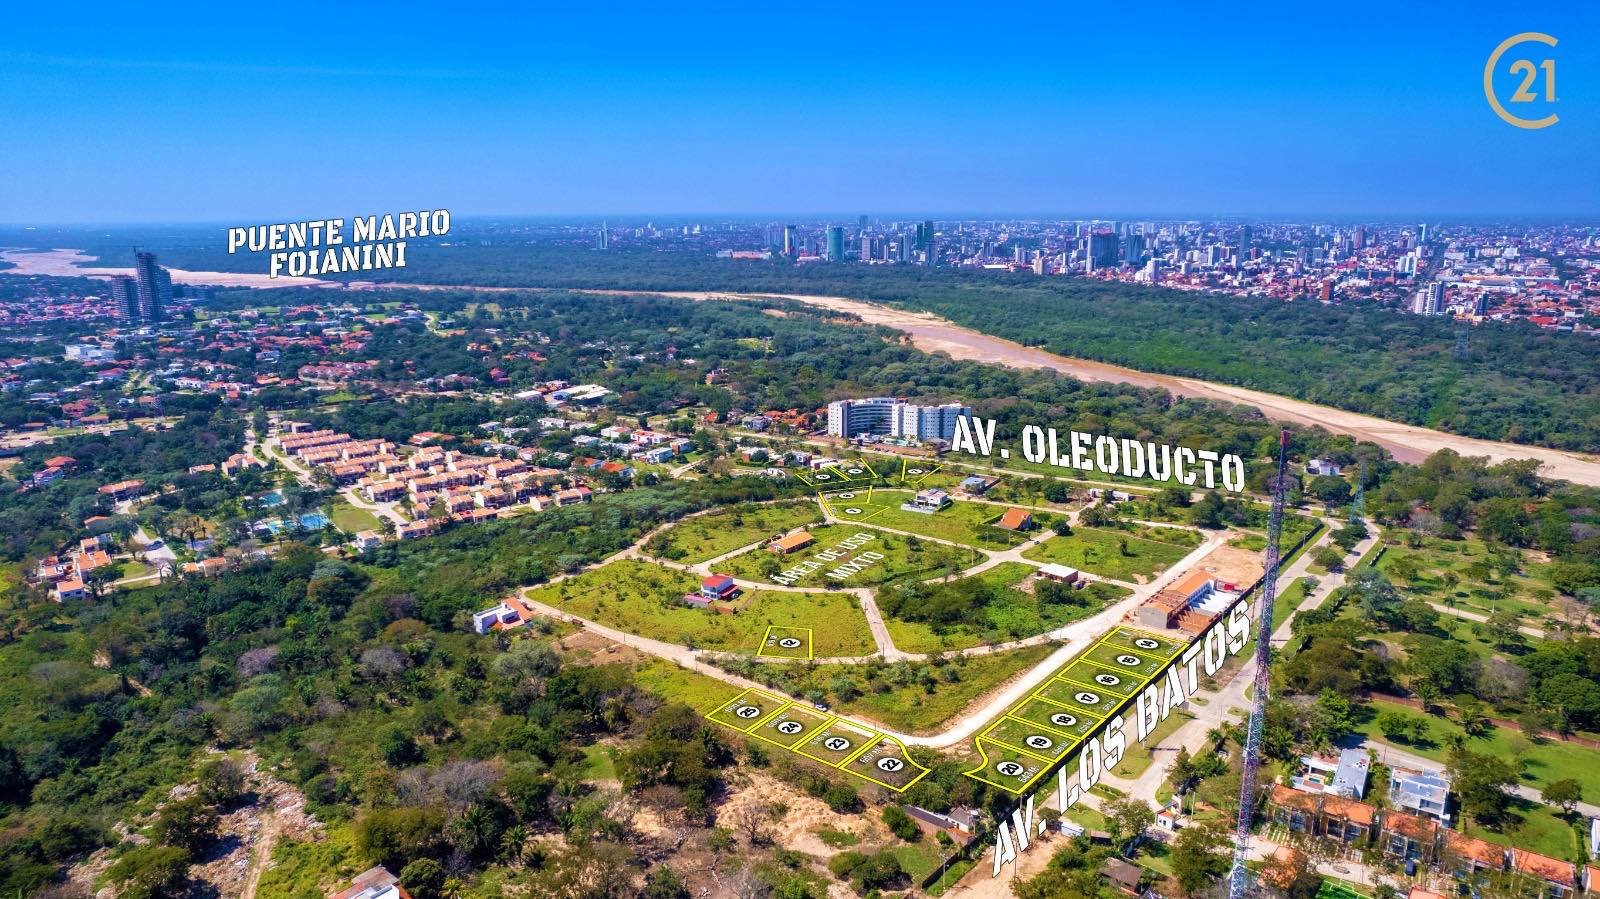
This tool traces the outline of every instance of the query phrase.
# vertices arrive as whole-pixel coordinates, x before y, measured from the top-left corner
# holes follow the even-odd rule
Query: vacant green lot
[[[794,528],[820,522],[821,515],[816,503],[808,500],[799,503],[775,505],[748,505],[736,506],[686,520],[672,527],[651,541],[647,548],[650,553],[661,558],[693,564],[705,561]]]
[[[866,664],[797,666],[752,665],[749,675],[785,692],[829,705],[835,713],[869,720],[902,732],[923,733],[938,730],[978,699],[1046,658],[1056,647],[1046,644],[987,655],[954,658],[937,665],[925,662],[871,662]]]
[[[633,667],[635,682],[668,702],[683,702],[703,714],[710,713],[742,692],[741,688],[715,678],[686,669],[660,658],[651,657]]]
[[[1395,746],[1442,763],[1449,753],[1449,739],[1458,734],[1465,738],[1465,746],[1469,751],[1510,759],[1517,757],[1523,738],[1519,732],[1497,727],[1480,737],[1466,737],[1457,722],[1439,715],[1424,716],[1427,734],[1419,744],[1403,744],[1390,740],[1379,731],[1374,722],[1383,711],[1395,711],[1414,718],[1424,717],[1416,709],[1380,700],[1372,700],[1369,704],[1374,714],[1356,728],[1360,734],[1377,742]],[[1528,746],[1520,756],[1527,763],[1523,783],[1539,788],[1553,780],[1573,778],[1580,782],[1585,797],[1600,796],[1600,751],[1564,741],[1549,741],[1541,744]]]
[[[1502,846],[1512,846],[1540,853],[1555,858],[1572,858],[1578,847],[1578,841],[1571,825],[1561,819],[1557,811],[1543,804],[1515,797],[1511,807],[1511,820],[1498,831],[1470,823],[1463,829],[1466,834]]]
[[[1452,540],[1422,536],[1420,546],[1391,545],[1376,564],[1408,596],[1484,614],[1502,609],[1537,618],[1550,613],[1552,608],[1544,604],[1555,594],[1552,586],[1542,576],[1537,564],[1529,561],[1516,550],[1505,550],[1508,559],[1516,559],[1519,570],[1503,574],[1485,542],[1475,537]]]
[[[811,547],[782,556],[765,550],[757,550],[728,559],[718,567],[739,578],[772,583],[781,572],[803,564],[858,534],[870,534],[872,539],[855,548],[841,550],[838,558],[823,561],[820,567],[800,575],[792,587],[864,586],[943,577],[980,563],[986,558],[979,551],[955,547],[853,524],[838,524],[810,529],[816,541]],[[853,561],[859,561],[865,566],[840,580],[826,574]],[[863,553],[881,553],[885,558],[875,560],[862,558]]]
[[[353,533],[378,529],[380,525],[378,518],[372,512],[352,506],[341,498],[333,503],[330,517],[334,524],[343,531]]]
[[[1143,539],[1114,530],[1080,527],[1067,536],[1056,536],[1026,551],[1023,557],[1042,562],[1055,562],[1105,577],[1127,582],[1144,583],[1187,555],[1193,548]]]
[[[1288,620],[1291,616],[1307,598],[1305,578],[1297,578],[1277,595],[1273,607],[1273,614],[1272,631],[1276,631],[1283,622]]]
[[[970,620],[951,627],[939,628],[925,621],[912,621],[886,616],[885,622],[895,646],[903,651],[925,653],[948,651],[1024,638],[1044,633],[1097,613],[1130,593],[1128,589],[1113,584],[1096,583],[1074,593],[1075,603],[1041,604],[1032,593],[1010,588],[1022,581],[1035,570],[1032,565],[1007,562],[974,576],[995,586],[1009,588],[1000,593],[1003,598],[973,611]]]
[[[1201,531],[1185,528],[1171,527],[1130,522],[1121,522],[1111,529],[1143,539],[1191,548],[1199,546],[1206,539]]]
[[[900,505],[911,500],[914,494],[909,491],[878,490],[873,493],[874,502],[886,503],[889,507],[871,519],[869,524],[901,530],[976,547],[992,549],[1006,549],[1026,542],[1027,535],[994,528],[989,523],[998,519],[1007,509],[1002,506],[956,500],[951,506],[934,513],[907,512],[901,509]]]
[[[737,601],[738,614],[724,614],[683,604],[681,596],[698,588],[699,577],[639,560],[619,560],[572,579],[530,591],[528,598],[629,633],[696,648],[755,652],[769,624],[811,627],[817,656],[858,656],[872,653],[875,648],[866,620],[852,594],[749,591]]]

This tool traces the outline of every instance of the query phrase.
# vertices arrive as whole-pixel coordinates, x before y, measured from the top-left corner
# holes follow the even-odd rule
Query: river
[[[1543,475],[1589,486],[1600,486],[1600,456],[1455,435],[1298,400],[1266,392],[1191,378],[1151,373],[1095,361],[1063,356],[976,331],[927,313],[910,312],[847,298],[791,294],[752,294],[694,291],[646,291],[654,294],[700,300],[727,299],[785,299],[856,316],[868,323],[885,326],[907,334],[914,346],[927,352],[944,352],[955,358],[1019,368],[1046,368],[1089,382],[1113,382],[1167,390],[1176,395],[1252,406],[1274,421],[1317,426],[1381,445],[1399,461],[1417,463],[1439,449],[1451,449],[1466,456],[1484,456],[1495,462],[1514,459],[1536,459]],[[79,267],[90,259],[77,250],[60,249],[40,252],[5,250],[0,258],[18,265],[0,273],[107,276],[132,270]],[[263,274],[171,271],[177,283],[260,287],[341,286],[337,283],[308,278],[269,279]],[[493,292],[540,288],[532,286],[521,288],[396,283],[379,286],[433,290],[448,289]],[[640,291],[590,290],[580,292],[607,295],[633,294]]]

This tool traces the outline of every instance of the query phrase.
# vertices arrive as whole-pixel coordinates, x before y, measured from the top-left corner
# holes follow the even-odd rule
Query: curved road
[[[1053,631],[1020,640],[950,652],[942,655],[977,655],[1054,642],[1063,644],[1036,666],[985,697],[981,705],[964,711],[959,722],[944,731],[929,735],[905,734],[860,715],[850,716],[908,744],[944,749],[967,740],[997,715],[1053,675],[1057,669],[1099,635],[1122,620],[1126,614],[1233,535],[1227,531],[1213,535],[1147,585],[1125,585],[1135,590],[1130,596],[1092,616],[1068,624]],[[676,644],[635,635],[569,613],[562,609],[529,599],[527,593],[574,575],[565,575],[540,585],[520,589],[519,597],[542,615],[574,623],[601,636],[741,688],[756,688],[778,695],[781,691],[716,667],[707,661],[721,657],[749,658],[722,651],[697,650]],[[895,649],[880,615],[868,615],[878,621],[872,632],[881,652],[876,658],[924,660],[929,656],[902,652]],[[628,547],[585,571],[622,558],[645,558],[640,549],[653,535],[679,522],[671,522],[653,530]],[[798,588],[735,580],[751,589],[804,591]],[[817,658],[817,664],[862,662],[864,657]],[[666,563],[680,569],[700,573],[709,563],[694,566]],[[867,594],[864,612],[870,607],[870,589],[851,588],[858,597]]]

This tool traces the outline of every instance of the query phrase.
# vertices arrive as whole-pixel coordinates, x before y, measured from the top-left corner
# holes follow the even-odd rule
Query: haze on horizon
[[[0,106],[0,220],[8,223],[271,222],[445,206],[457,217],[579,217],[798,216],[1173,217],[1592,219],[1600,214],[1600,180],[1592,176],[1593,150],[1600,145],[1600,14],[1591,8],[1541,9],[1536,21],[1506,6],[1466,5],[1424,16],[1398,16],[1391,5],[1351,3],[1337,17],[1317,9],[1148,7],[1138,17],[1065,10],[974,16],[958,7],[860,8],[836,17],[734,7],[727,13],[612,7],[604,14],[507,10],[487,20],[443,16],[423,4],[396,3],[384,15],[288,2],[271,19],[240,11],[150,11],[133,18],[112,4],[10,10],[0,73],[10,88]],[[1499,40],[1527,29],[1556,34],[1562,122],[1544,131],[1520,131],[1496,119],[1482,98],[1482,64]]]

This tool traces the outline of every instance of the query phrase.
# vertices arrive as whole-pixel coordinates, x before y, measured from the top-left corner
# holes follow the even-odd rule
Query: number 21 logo
[[[1558,43],[1556,38],[1540,32],[1525,32],[1506,39],[1493,52],[1486,63],[1483,74],[1484,93],[1491,108],[1504,121],[1518,128],[1534,130],[1549,127],[1559,120],[1554,111],[1541,118],[1526,118],[1515,115],[1505,107],[1496,93],[1494,81],[1503,56],[1511,49],[1527,43],[1535,43],[1553,47]],[[1507,70],[1510,74],[1520,76],[1520,82],[1507,99],[1512,104],[1533,103],[1541,99],[1540,94],[1534,91],[1542,78],[1542,101],[1547,104],[1556,103],[1556,61],[1552,58],[1546,58],[1536,63],[1529,58],[1517,58],[1511,62]]]

